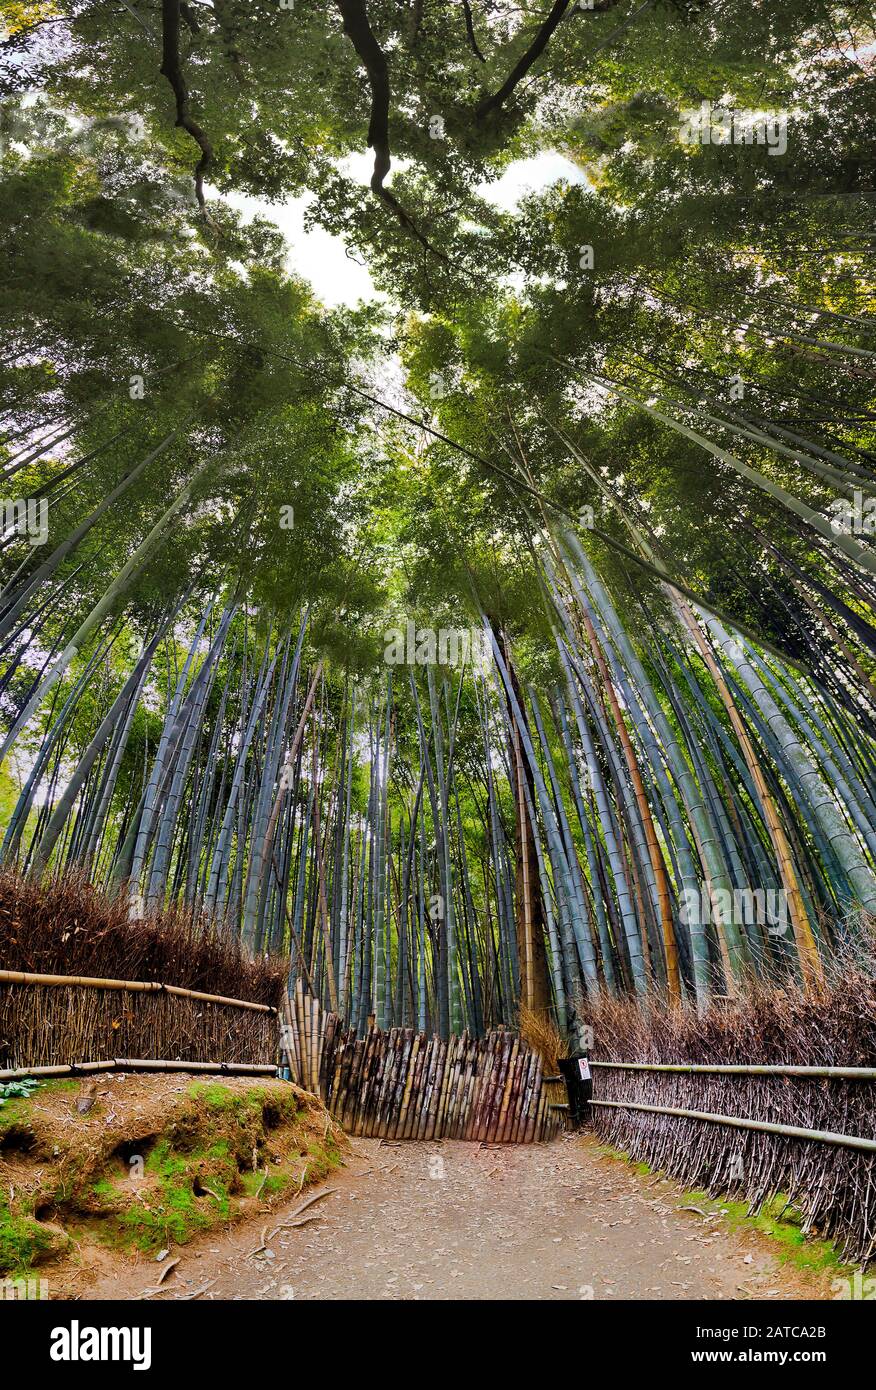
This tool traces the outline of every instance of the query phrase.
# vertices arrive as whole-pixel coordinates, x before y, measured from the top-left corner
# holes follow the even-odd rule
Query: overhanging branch
[[[180,19],[181,9],[179,0],[162,0],[162,60],[161,73],[168,81],[173,91],[176,104],[176,125],[186,130],[201,150],[201,157],[194,171],[195,189],[197,200],[202,210],[206,211],[206,202],[203,189],[204,176],[213,159],[213,149],[207,135],[191,116],[188,89],[182,70],[179,43]]]
[[[387,59],[371,28],[364,0],[336,0],[343,22],[343,27],[366,71],[371,89],[372,99],[367,145],[374,150],[375,160],[370,185],[373,193],[390,209],[404,228],[429,251],[445,260],[443,254],[435,249],[384,183],[391,166],[389,135],[390,84]]]
[[[516,64],[500,88],[495,92],[481,101],[475,110],[475,119],[480,123],[494,111],[499,109],[505,102],[546,48],[552,35],[563,19],[571,0],[556,0],[549,14],[537,32],[531,43]]]
[[[462,4],[464,13],[466,33],[470,48],[475,55],[482,63],[486,63],[487,60],[478,45],[474,29],[473,18],[469,0],[462,0]]]
[[[506,80],[496,92],[484,98],[475,109],[475,120],[481,122],[493,112],[501,108],[547,47],[552,35],[566,16],[571,0],[556,0],[550,13],[536,33],[531,43],[515,65]],[[594,0],[594,4],[578,12],[583,13],[603,13],[615,7],[619,0]],[[464,0],[466,9],[467,25],[470,19],[468,0]],[[579,9],[578,4],[573,4],[573,11]]]

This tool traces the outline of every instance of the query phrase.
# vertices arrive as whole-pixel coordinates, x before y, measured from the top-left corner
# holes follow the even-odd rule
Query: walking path
[[[685,1209],[691,1203],[673,1183],[644,1174],[604,1153],[595,1138],[568,1137],[546,1145],[480,1147],[462,1142],[396,1143],[354,1138],[348,1165],[326,1185],[335,1191],[309,1209],[310,1224],[273,1232],[301,1203],[237,1227],[220,1236],[206,1235],[177,1252],[181,1262],[168,1278],[160,1299],[386,1299],[390,1300],[565,1299],[710,1300],[830,1298],[830,1275],[811,1276],[777,1261],[775,1244],[754,1230],[730,1231],[720,1216]],[[151,1261],[139,1263],[87,1291],[86,1298],[138,1298],[156,1285],[159,1268]]]

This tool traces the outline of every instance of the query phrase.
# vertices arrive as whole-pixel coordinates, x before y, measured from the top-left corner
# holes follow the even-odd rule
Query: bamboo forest
[[[249,1007],[281,1022],[280,1073],[326,1109],[326,1135],[500,1143],[569,1140],[586,1112],[603,1144],[693,1188],[767,1204],[777,1192],[861,1271],[876,1252],[876,328],[873,308],[876,19],[860,0],[340,0],[4,0],[0,8],[0,508],[0,1069],[0,1088],[116,1056],[277,1072],[273,1033]],[[145,996],[113,993],[132,980],[178,991],[178,1023]],[[581,1112],[565,1063],[592,1058]],[[194,1193],[227,1200],[222,1175],[204,1167]],[[384,1036],[394,1080],[364,1081]],[[666,1288],[623,1297],[744,1297]],[[729,1085],[754,1062],[773,1076]],[[736,1141],[725,1114],[758,1132]]]

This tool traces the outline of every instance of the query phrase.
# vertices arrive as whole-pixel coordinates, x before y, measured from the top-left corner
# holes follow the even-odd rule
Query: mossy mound
[[[129,1253],[149,1254],[188,1242],[197,1232],[226,1224],[272,1206],[324,1177],[341,1162],[348,1142],[317,1099],[288,1082],[243,1078],[202,1081],[180,1072],[159,1075],[105,1075],[87,1082],[46,1082],[30,1098],[9,1100],[0,1110],[0,1277],[22,1277],[39,1265],[42,1274],[81,1258],[82,1248],[96,1245]]]

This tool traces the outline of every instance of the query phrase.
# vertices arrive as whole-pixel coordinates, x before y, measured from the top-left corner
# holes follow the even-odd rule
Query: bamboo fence
[[[593,1119],[597,1134],[611,1145],[694,1188],[748,1199],[755,1212],[779,1194],[799,1212],[804,1234],[815,1230],[838,1240],[844,1259],[868,1260],[876,1253],[876,1071],[872,1068],[763,1065],[719,1065],[593,1061]]]
[[[372,1026],[361,1039],[354,1029],[345,1030],[336,1014],[326,1014],[300,983],[291,997],[284,1030],[285,1050],[293,1077],[304,1088],[318,1094],[344,1130],[354,1135],[394,1139],[428,1139],[451,1138],[488,1143],[536,1142],[554,1138],[562,1127],[565,1107],[549,1103],[539,1055],[512,1032],[494,1031],[477,1040],[464,1033],[445,1041],[408,1028],[379,1029]]]
[[[67,1065],[79,1058],[116,1056],[210,1063],[220,1056],[229,1064],[272,1064],[276,1056],[277,1009],[270,1005],[152,981],[136,981],[0,970],[0,1066],[9,1071]]]

